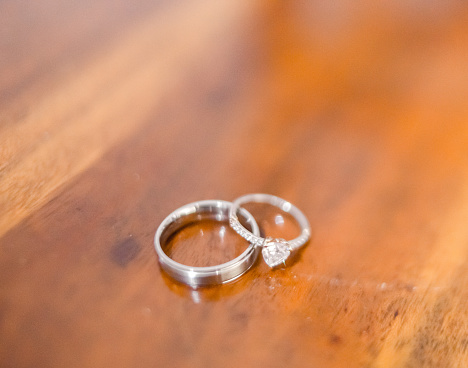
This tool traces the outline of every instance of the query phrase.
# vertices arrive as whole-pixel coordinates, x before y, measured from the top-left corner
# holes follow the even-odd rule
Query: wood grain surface
[[[0,3],[0,367],[468,367],[468,4],[459,1],[427,2],[183,1],[117,0],[24,2],[7,0]],[[173,281],[160,270],[152,242],[158,224],[172,211],[187,203],[204,199],[232,199],[251,192],[273,193],[293,202],[308,215],[314,237],[285,268],[270,270],[260,259],[251,271],[234,283],[195,290]],[[187,264],[208,265],[230,259],[247,246],[226,224],[206,221],[187,227],[171,240],[170,251],[174,258]],[[280,212],[259,205],[250,207],[265,234],[288,238],[297,234],[297,226]]]

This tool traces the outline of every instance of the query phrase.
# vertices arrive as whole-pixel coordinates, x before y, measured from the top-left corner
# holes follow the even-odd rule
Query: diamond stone
[[[262,254],[266,263],[271,267],[274,267],[278,265],[283,263],[289,256],[291,252],[289,245],[287,242],[281,239],[274,239],[270,240],[267,240],[262,250]]]

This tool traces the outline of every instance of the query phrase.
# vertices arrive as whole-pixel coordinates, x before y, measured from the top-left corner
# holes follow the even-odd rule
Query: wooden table
[[[467,367],[468,359],[468,5],[460,2],[381,2],[179,1],[121,0],[20,2],[7,0],[0,3],[0,367]],[[260,261],[236,283],[193,290],[162,274],[152,243],[156,228],[168,213],[187,203],[203,199],[231,199],[250,192],[272,193],[292,201],[308,215],[314,236],[288,267],[272,270]],[[172,241],[174,259],[203,266],[230,259],[246,246],[225,223],[202,222],[184,229]],[[252,209],[265,234],[290,238],[298,229],[282,214],[259,206]]]

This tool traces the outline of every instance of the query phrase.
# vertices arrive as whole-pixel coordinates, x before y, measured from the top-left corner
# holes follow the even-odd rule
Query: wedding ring
[[[229,217],[229,213],[232,203],[220,200],[205,200],[186,205],[176,210],[166,217],[157,229],[154,239],[154,244],[159,260],[161,266],[170,276],[179,281],[193,287],[224,283],[231,281],[237,278],[247,271],[257,259],[259,253],[259,249],[252,242],[246,250],[241,255],[230,261],[219,265],[206,267],[194,267],[182,264],[175,261],[166,254],[164,248],[167,244],[169,239],[179,230],[188,225],[204,219],[211,219],[219,221],[227,221]],[[248,211],[241,209],[238,213],[245,221],[250,228],[251,233],[256,236],[260,235],[258,226],[253,217]]]
[[[310,238],[311,232],[309,223],[305,215],[299,209],[289,202],[281,198],[267,194],[249,194],[240,197],[233,201],[230,211],[230,226],[242,237],[259,248],[262,248],[262,254],[266,263],[271,267],[274,267],[285,263],[291,252],[303,246]],[[301,234],[295,239],[288,241],[278,238],[274,239],[269,237],[263,238],[245,228],[240,222],[237,215],[241,205],[249,202],[264,203],[275,206],[288,213],[297,221],[301,229]]]

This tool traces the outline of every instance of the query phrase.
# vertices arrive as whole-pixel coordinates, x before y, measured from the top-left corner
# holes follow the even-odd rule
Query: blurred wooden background
[[[468,360],[468,4],[460,1],[337,2],[303,1],[123,1],[4,1],[0,2],[0,367],[467,367]],[[176,283],[161,273],[151,240],[159,223],[168,213],[188,202],[213,198],[229,200],[249,192],[270,192],[292,201],[308,215],[314,236],[290,267],[273,271],[261,262],[234,284],[195,290]],[[184,230],[174,247],[174,257],[188,263],[208,263],[230,258],[245,246],[224,224],[202,223]],[[256,210],[265,233],[293,237],[293,225],[275,226],[271,211],[261,208]]]

